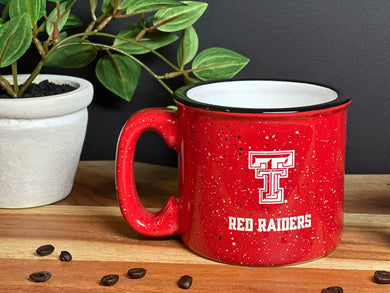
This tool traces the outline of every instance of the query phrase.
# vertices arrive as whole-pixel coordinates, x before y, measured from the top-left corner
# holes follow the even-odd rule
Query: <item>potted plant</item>
[[[204,80],[230,78],[234,76],[249,62],[248,58],[225,48],[210,48],[198,53],[198,37],[193,25],[203,14],[209,4],[195,1],[157,0],[104,0],[100,3],[96,0],[89,0],[91,20],[84,28],[71,35],[67,33],[68,29],[83,26],[82,21],[71,12],[77,0],[0,0],[4,6],[0,24],[0,67],[10,68],[10,75],[0,77],[0,86],[9,97],[0,99],[0,207],[31,207],[55,202],[67,196],[71,190],[83,143],[87,121],[87,107],[92,99],[93,92],[92,85],[87,81],[77,78],[62,76],[51,76],[40,74],[45,65],[63,68],[77,68],[85,66],[97,59],[95,71],[98,80],[109,90],[126,101],[130,101],[137,86],[142,69],[152,75],[169,93],[173,93],[165,80],[181,77],[188,83]],[[75,88],[72,92],[51,96],[25,98],[33,84],[48,79],[50,84],[68,84]],[[35,68],[29,75],[18,75],[18,61],[28,50],[31,45],[40,53]],[[166,73],[158,74],[145,64],[139,55],[152,54],[165,63],[168,69]],[[104,31],[108,24],[117,19],[131,19],[128,26],[117,34]],[[176,42],[178,46],[176,62],[171,62],[156,50]]]

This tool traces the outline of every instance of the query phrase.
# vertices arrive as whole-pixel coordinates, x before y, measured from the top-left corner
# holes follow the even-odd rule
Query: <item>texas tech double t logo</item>
[[[255,178],[259,179],[263,179],[263,187],[259,188],[259,204],[275,204],[284,203],[284,188],[280,186],[280,178],[288,178],[288,169],[294,167],[295,161],[295,153],[293,149],[288,151],[253,151],[249,152],[249,168],[255,170]]]

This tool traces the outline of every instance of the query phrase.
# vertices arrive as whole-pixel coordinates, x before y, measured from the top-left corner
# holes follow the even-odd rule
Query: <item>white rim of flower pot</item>
[[[24,98],[0,99],[0,118],[19,119],[48,118],[69,114],[80,110],[86,107],[91,103],[93,96],[93,85],[88,81],[81,78],[70,76],[60,75],[42,74],[37,77],[34,82],[39,82],[45,80],[59,84],[69,84],[77,88],[75,90],[67,93],[49,96],[33,98]],[[27,79],[29,75],[18,75],[18,82],[21,84]],[[12,76],[4,76],[7,80],[12,81]]]

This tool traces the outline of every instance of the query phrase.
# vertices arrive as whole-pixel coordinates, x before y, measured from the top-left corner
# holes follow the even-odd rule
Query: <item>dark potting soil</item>
[[[45,80],[37,84],[35,83],[29,86],[29,87],[24,93],[22,97],[23,98],[41,97],[65,93],[69,92],[77,88],[67,84],[57,84],[47,81],[49,80]],[[0,91],[0,99],[11,99],[11,97],[7,94],[5,90],[1,88]]]

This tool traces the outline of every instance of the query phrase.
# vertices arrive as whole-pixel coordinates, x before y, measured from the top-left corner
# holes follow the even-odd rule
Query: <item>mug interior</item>
[[[285,81],[257,80],[227,80],[223,81],[196,84],[185,88],[176,92],[177,101],[186,104],[203,108],[218,109],[235,109],[240,112],[244,109],[254,110],[262,110],[259,112],[284,112],[282,111],[295,112],[316,108],[321,104],[326,108],[328,104],[333,106],[333,102],[337,100],[338,96],[337,92],[329,88],[322,86],[308,83]]]

